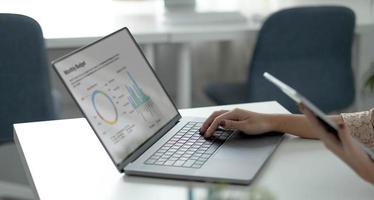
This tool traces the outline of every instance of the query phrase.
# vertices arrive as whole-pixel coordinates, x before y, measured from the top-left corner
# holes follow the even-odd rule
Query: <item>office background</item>
[[[192,51],[191,59],[192,67],[192,107],[211,105],[215,104],[207,98],[202,89],[203,86],[212,81],[220,81],[227,82],[244,81],[246,78],[246,74],[256,40],[256,31],[244,37],[242,37],[229,41],[222,42],[198,40],[190,43]],[[207,1],[217,7],[222,7],[226,4],[234,8],[240,8],[240,11],[251,20],[260,24],[271,13],[280,9],[294,6],[315,5],[343,5],[349,7],[355,11],[357,23],[362,23],[367,24],[374,23],[373,2],[368,0],[351,1],[353,0],[334,1],[312,0],[295,0],[283,1],[270,0],[266,1],[235,1],[231,2],[219,1]],[[363,84],[365,80],[365,75],[374,67],[374,56],[369,56],[374,54],[368,52],[374,52],[374,33],[366,30],[364,35],[355,34],[353,49],[353,62],[352,66],[355,74],[356,82],[356,98],[355,103],[351,107],[346,110],[351,111],[369,108],[373,105],[370,100],[374,97],[374,93],[364,88]],[[159,43],[155,45],[155,60],[154,65],[157,73],[169,93],[176,102],[177,96],[177,88],[175,87],[177,83],[177,71],[178,55],[175,53],[178,48],[178,44]],[[65,90],[52,70],[52,76],[53,87],[57,89],[62,95],[62,106],[61,118],[77,117],[81,116],[75,104],[68,96]],[[77,48],[75,47],[48,48],[49,59],[52,60]],[[358,53],[358,40],[365,40],[363,48]],[[364,63],[358,64],[357,59],[363,59]],[[141,14],[145,11],[139,11]],[[367,57],[361,58],[362,55]]]
[[[374,91],[371,91],[364,87],[364,83],[370,73],[374,74],[374,0],[265,0],[239,0],[235,1],[201,0],[203,7],[225,8],[236,9],[246,16],[255,25],[261,25],[268,15],[283,8],[308,5],[342,5],[351,8],[356,14],[356,23],[360,30],[355,32],[354,42],[352,52],[353,57],[352,66],[356,83],[355,103],[343,111],[353,111],[366,109],[373,106]],[[231,82],[242,81],[246,79],[248,68],[256,41],[258,27],[249,32],[245,36],[223,41],[192,39],[189,43],[191,50],[192,84],[191,107],[214,105],[203,92],[203,88],[207,83],[215,81]],[[41,23],[43,31],[49,29],[42,24],[51,24],[52,28],[65,27],[64,23],[73,23],[72,17],[76,17],[78,13],[82,12],[81,18],[69,26],[75,28],[74,32],[79,32],[79,28],[89,39],[97,35],[89,35],[89,31],[85,31],[87,25],[92,33],[93,28],[97,22],[98,35],[105,35],[115,30],[108,26],[102,29],[100,28],[109,18],[103,17],[110,12],[111,6],[103,8],[99,6],[101,1],[109,1],[114,5],[126,3],[133,8],[139,8],[123,11],[128,13],[121,17],[141,15],[157,10],[152,3],[158,0],[135,0],[131,1],[121,0],[97,0],[93,1],[83,0],[49,1],[39,0],[30,1],[20,0],[6,1],[0,3],[0,12],[13,12],[28,15],[37,19]],[[154,44],[154,66],[156,72],[174,101],[178,101],[178,71],[177,66],[179,62],[178,51],[180,47],[179,43],[158,42]],[[53,90],[57,91],[61,105],[59,112],[59,118],[73,118],[82,116],[80,112],[51,68],[50,73]],[[77,45],[48,45],[48,57],[50,61],[63,55],[91,41],[83,38],[82,41],[77,41]],[[2,166],[16,170],[22,170],[22,166]],[[68,31],[66,30],[60,34],[61,38]],[[26,180],[21,177],[21,182],[27,184]],[[141,43],[142,47],[147,48],[147,44]],[[49,19],[44,18],[49,15],[54,16]],[[11,149],[9,154],[14,153],[15,149]],[[93,6],[86,6],[91,2]],[[15,157],[8,157],[9,161]],[[199,32],[201,27],[194,31]],[[99,12],[100,16],[94,16]],[[117,13],[119,8],[115,8]],[[105,12],[100,12],[102,8]]]

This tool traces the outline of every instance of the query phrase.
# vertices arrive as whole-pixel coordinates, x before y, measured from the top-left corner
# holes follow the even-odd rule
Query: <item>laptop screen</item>
[[[126,28],[124,28],[92,44],[82,48],[54,62],[54,66],[63,81],[75,100],[78,104],[89,122],[115,163],[119,164],[139,147],[143,143],[163,127],[178,114],[177,110],[171,101],[130,34]]]

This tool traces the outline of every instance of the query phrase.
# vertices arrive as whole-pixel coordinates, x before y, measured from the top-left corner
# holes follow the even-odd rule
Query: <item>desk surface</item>
[[[128,176],[118,173],[107,154],[85,119],[75,119],[29,123],[15,125],[15,133],[18,140],[18,147],[21,155],[24,159],[25,168],[32,180],[37,197],[41,199],[153,199],[202,199],[209,193],[218,194],[234,197],[245,197],[249,194],[256,194],[272,196],[279,199],[372,199],[374,192],[373,187],[360,179],[357,175],[341,161],[328,151],[324,147],[319,141],[301,139],[289,136],[285,139],[250,186],[216,185],[207,183]],[[288,112],[275,102],[264,102],[266,103],[243,104],[215,107],[210,107],[181,110],[182,116],[207,116],[213,111],[219,109],[229,109],[237,107],[260,112],[273,113],[283,113]]]

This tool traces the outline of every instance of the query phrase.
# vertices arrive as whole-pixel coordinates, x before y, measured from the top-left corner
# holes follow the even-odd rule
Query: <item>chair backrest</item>
[[[13,124],[23,122],[35,121],[53,119],[55,116],[52,99],[49,77],[49,67],[46,55],[46,51],[42,31],[38,23],[34,20],[26,16],[13,14],[0,14],[0,89],[1,93],[0,102],[0,142],[11,141],[13,133]]]
[[[263,78],[262,73],[267,71],[274,75],[297,90],[312,101],[324,111],[328,112],[341,109],[349,106],[354,101],[354,83],[351,62],[351,54],[352,44],[355,22],[355,15],[349,8],[334,6],[325,6],[321,7],[305,7],[293,8],[280,11],[270,16],[265,22],[259,33],[257,42],[249,69],[248,80],[249,95],[250,101],[276,100],[293,112],[298,112],[296,105],[286,96],[282,93],[274,86]]]

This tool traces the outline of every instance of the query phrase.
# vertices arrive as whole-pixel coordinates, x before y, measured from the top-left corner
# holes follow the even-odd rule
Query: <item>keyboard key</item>
[[[183,167],[191,167],[194,163],[196,161],[192,160],[190,160],[186,161],[183,165]]]
[[[232,131],[230,132],[220,130],[215,132],[213,137],[209,139],[206,139],[199,134],[199,130],[202,125],[202,122],[190,122],[183,127],[171,138],[161,147],[150,158],[145,161],[145,164],[151,164],[171,166],[180,167],[187,167],[200,168],[223,143],[230,135]]]
[[[202,165],[200,164],[194,164],[193,163],[192,168],[201,168]]]
[[[163,155],[170,156],[174,153],[169,151],[167,152]]]
[[[179,157],[173,157],[169,158],[169,161],[175,161],[179,159]]]
[[[169,149],[172,149],[177,150],[179,147],[178,146],[174,146]]]
[[[177,161],[172,165],[177,167],[180,166],[181,166],[186,162],[184,161],[179,160]]]
[[[184,156],[190,156],[194,153],[191,152],[185,152]]]
[[[166,152],[174,153],[178,150],[176,149],[170,149]]]
[[[197,149],[193,149],[191,148],[187,150],[186,153],[193,154],[194,154]]]
[[[157,165],[163,165],[164,161],[158,161],[154,163]]]
[[[192,137],[191,135],[191,139],[196,140],[198,140],[200,138],[200,134],[195,133]]]
[[[190,157],[189,160],[197,160],[199,157],[195,155],[194,155]]]
[[[202,147],[200,148],[198,149],[205,152],[208,148],[209,147]]]
[[[151,159],[156,159],[156,160],[162,156],[160,155],[156,155],[158,156],[154,155],[149,158]]]
[[[222,140],[226,140],[228,137],[229,136],[222,135],[218,137],[220,138],[218,139]]]
[[[199,157],[204,153],[197,152],[195,152],[194,155]]]
[[[156,152],[161,153],[165,153],[167,151],[163,149],[161,149]]]
[[[205,152],[205,150],[199,149],[195,152],[198,154],[201,154]]]
[[[165,162],[164,165],[169,166],[173,165],[175,161],[169,160]]]
[[[209,158],[210,156],[211,155],[205,153],[201,155],[200,158]]]
[[[145,163],[148,164],[154,164],[156,161],[156,159],[148,159],[148,161],[147,159]]]
[[[210,146],[208,150],[207,148],[207,151],[204,153],[211,154],[212,154],[219,148],[220,144],[214,144]]]
[[[199,161],[199,160],[194,163],[200,165],[204,164],[204,161]]]
[[[202,157],[198,158],[196,162],[200,162],[205,163],[207,161],[209,157],[207,158],[200,158]]]
[[[191,157],[192,154],[184,154],[180,157],[184,157],[187,158]]]

